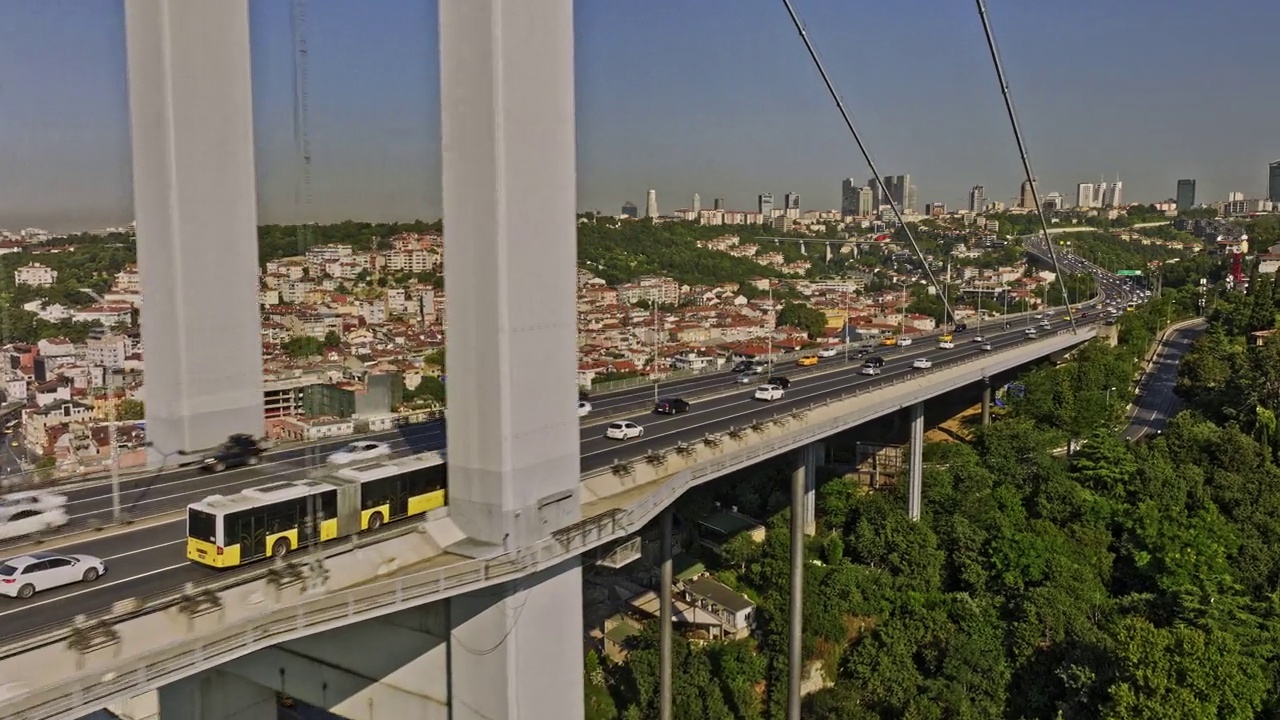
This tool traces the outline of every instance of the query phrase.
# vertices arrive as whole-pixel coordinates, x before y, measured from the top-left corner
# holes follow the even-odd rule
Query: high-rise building
[[[1080,183],[1077,187],[1077,193],[1076,208],[1091,208],[1095,207],[1095,188],[1093,183]]]
[[[692,199],[692,210],[695,215],[701,211],[701,201],[699,193],[694,193]]]
[[[1268,199],[1274,203],[1280,203],[1280,159],[1269,163],[1268,178]]]
[[[848,178],[842,181],[841,192],[841,216],[847,216],[858,215],[858,204],[861,187],[853,178]]]
[[[1117,176],[1117,180],[1108,187],[1104,192],[1102,202],[1102,206],[1108,208],[1115,208],[1119,207],[1123,204],[1122,193],[1122,183]]]
[[[1019,197],[1019,207],[1023,209],[1036,209],[1036,204],[1035,200],[1038,188],[1036,183],[1031,180],[1024,180],[1021,185]]]
[[[715,198],[713,201],[713,209],[716,210],[721,211],[725,209],[725,202],[723,198]]]
[[[1064,198],[1059,192],[1051,192],[1042,200],[1042,208],[1047,212],[1061,211],[1064,206]]]
[[[865,186],[858,189],[858,197],[857,210],[856,214],[860,217],[869,217],[875,213],[877,207],[874,201],[874,193],[871,188]]]
[[[872,191],[872,200],[873,212],[886,203],[887,194],[883,185],[874,177],[867,180],[867,187]]]
[[[903,205],[905,211],[914,212],[917,207],[918,207],[917,190],[916,186],[907,184],[906,189],[907,187]]]
[[[1195,179],[1181,179],[1177,181],[1176,198],[1176,207],[1179,212],[1191,209],[1195,205],[1196,185]]]
[[[801,211],[801,201],[799,193],[789,192],[784,195],[785,211],[785,217],[793,219],[799,219]]]
[[[627,201],[622,205],[621,210],[622,216],[635,219],[639,217],[638,207],[633,202]]]
[[[968,207],[969,211],[975,213],[982,212],[986,205],[985,187],[981,185],[976,185],[971,188],[969,195],[969,202]]]
[[[758,212],[762,215],[762,219],[767,221],[772,215],[774,200],[772,193],[763,193],[758,196]]]
[[[658,208],[655,189],[649,189],[647,193],[646,208],[646,218],[656,218],[658,215]]]

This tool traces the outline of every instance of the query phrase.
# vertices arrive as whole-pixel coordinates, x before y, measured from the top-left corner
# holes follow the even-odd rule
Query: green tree
[[[125,398],[119,401],[116,411],[116,419],[120,421],[140,421],[145,419],[145,407],[143,402],[138,400]]]
[[[777,315],[777,326],[793,326],[804,330],[808,335],[810,339],[816,339],[823,336],[826,326],[826,315],[821,311],[808,305],[795,302],[785,304]]]
[[[289,356],[296,359],[300,359],[317,356],[323,351],[324,346],[321,340],[311,336],[299,336],[290,339],[283,343],[282,348]]]

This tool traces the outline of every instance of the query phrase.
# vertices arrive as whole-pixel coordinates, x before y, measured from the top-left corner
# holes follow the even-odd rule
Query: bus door
[[[265,517],[255,510],[232,513],[227,516],[227,523],[228,539],[237,538],[240,546],[240,557],[242,562],[246,560],[265,556],[267,551],[266,546],[266,528]]]
[[[390,508],[390,519],[394,520],[406,517],[408,513],[409,493],[407,473],[401,473],[395,476],[391,489]]]

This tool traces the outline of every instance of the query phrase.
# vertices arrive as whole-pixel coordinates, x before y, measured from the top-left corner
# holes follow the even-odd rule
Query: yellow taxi
[[[890,336],[883,339],[880,344],[885,347],[894,346],[898,345],[898,340],[896,336]]]
[[[804,355],[797,360],[797,365],[803,367],[812,366],[818,364],[819,358],[815,355]]]

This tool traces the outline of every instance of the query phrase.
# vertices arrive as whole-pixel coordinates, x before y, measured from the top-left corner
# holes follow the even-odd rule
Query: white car
[[[914,360],[911,367],[918,369],[927,369],[931,368],[933,364],[931,360],[922,357]]]
[[[905,336],[901,336],[897,338],[897,345],[901,347],[910,346],[912,343],[912,338]]]
[[[948,350],[955,348],[955,342],[945,341],[943,342],[939,342],[938,347],[939,349]]]
[[[588,415],[593,410],[591,403],[586,401],[579,401],[577,404],[577,411],[578,417],[583,417]]]
[[[992,351],[993,349],[992,345],[988,342],[984,342],[980,347],[980,351]]]
[[[786,393],[780,386],[767,384],[757,388],[754,393],[754,399],[758,400],[771,401],[782,399]]]
[[[0,523],[38,516],[44,513],[64,507],[67,501],[67,496],[38,491],[20,491],[0,496]]]
[[[860,375],[876,376],[881,374],[881,367],[876,365],[863,365],[860,371]]]
[[[980,343],[985,342],[984,336],[980,335],[975,335],[971,341],[975,343]]]
[[[1029,335],[1035,335],[1036,331],[1034,327],[1028,327],[1024,330],[1024,334]]]
[[[50,552],[36,552],[7,560],[0,567],[0,596],[28,599],[37,592],[79,582],[93,582],[106,572],[107,568],[103,560],[89,555],[66,555]]]
[[[829,358],[837,356],[837,349],[832,347],[825,347],[818,350],[815,354],[820,358]]]
[[[609,424],[605,433],[606,438],[618,440],[625,440],[642,437],[644,431],[642,427],[630,421],[618,421]]]
[[[333,465],[344,465],[372,460],[376,458],[391,455],[391,447],[385,443],[373,441],[358,441],[349,444],[329,456],[327,462]]]

